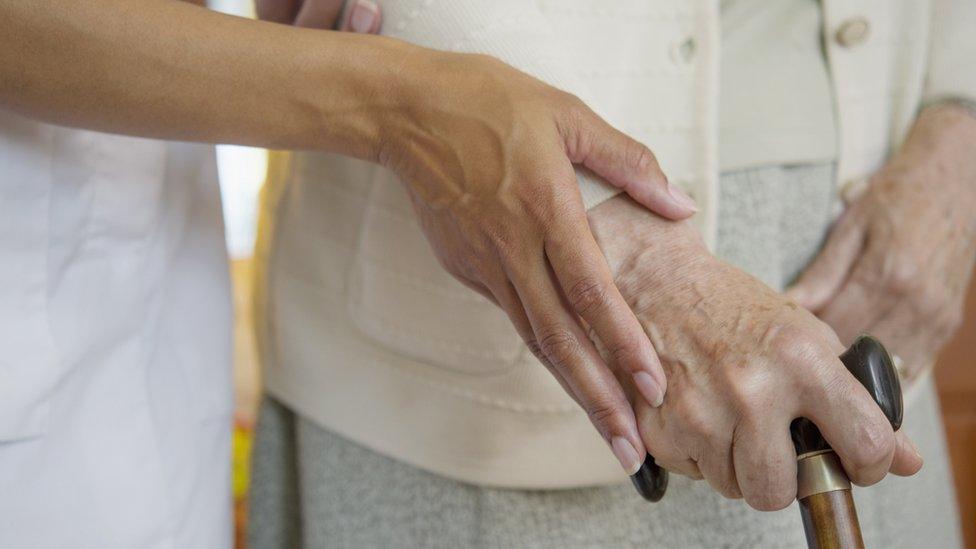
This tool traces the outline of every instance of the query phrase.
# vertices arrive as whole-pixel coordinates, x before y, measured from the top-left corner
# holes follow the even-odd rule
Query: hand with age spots
[[[833,229],[825,247],[787,294],[832,326],[845,344],[865,332],[878,337],[903,363],[902,376],[910,383],[935,362],[938,353],[959,326],[965,297],[976,254],[976,116],[957,106],[936,106],[924,110],[902,148],[870,181],[862,194],[853,199]]]
[[[921,459],[904,433],[893,433],[887,419],[868,394],[837,358],[845,349],[831,328],[802,308],[749,275],[711,255],[689,223],[668,222],[640,208],[623,195],[590,210],[589,217],[593,233],[605,254],[618,286],[654,345],[668,378],[668,393],[662,406],[654,409],[638,398],[632,399],[643,443],[661,466],[690,477],[706,479],[715,490],[730,498],[742,497],[757,510],[776,510],[787,506],[796,497],[796,458],[789,432],[790,421],[799,416],[813,420],[836,450],[852,480],[862,486],[878,482],[888,473],[912,475],[921,467]],[[635,394],[633,377],[618,371],[621,383]]]

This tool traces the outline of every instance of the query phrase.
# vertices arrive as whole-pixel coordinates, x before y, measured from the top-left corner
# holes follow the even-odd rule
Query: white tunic
[[[217,548],[230,546],[229,430],[231,426],[230,331],[231,314],[227,268],[213,149],[203,145],[176,144],[55,127],[0,111],[0,524],[0,547],[61,548]]]

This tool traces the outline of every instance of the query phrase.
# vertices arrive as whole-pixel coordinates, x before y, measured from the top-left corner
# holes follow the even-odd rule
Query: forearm
[[[961,184],[971,189],[976,180],[976,112],[971,111],[970,107],[951,101],[934,103],[921,111],[900,151],[892,159],[884,171],[910,174],[919,170],[926,171],[923,180],[942,183],[948,181]]]
[[[0,106],[47,122],[152,138],[245,144],[273,148],[326,150],[366,158],[375,155],[383,112],[399,108],[397,94],[400,71],[415,47],[389,39],[303,29],[227,16],[179,2],[164,0],[128,0],[42,1],[0,0]]]

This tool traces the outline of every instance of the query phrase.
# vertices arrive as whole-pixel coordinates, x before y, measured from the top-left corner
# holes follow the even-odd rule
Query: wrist
[[[670,269],[680,269],[691,264],[696,264],[704,257],[711,257],[700,236],[690,223],[665,220],[642,207],[625,195],[617,195],[587,212],[591,229],[607,260],[612,272],[617,276],[652,257],[652,262]]]
[[[926,108],[920,113],[903,145],[878,174],[873,179],[877,183],[898,186],[929,188],[957,206],[969,205],[976,212],[976,119],[966,111],[952,104],[936,104]]]
[[[976,185],[976,115],[956,103],[938,103],[923,110],[916,121],[905,145],[904,149],[925,154],[930,160],[929,164],[940,171],[943,179],[948,177],[961,182],[966,181]]]
[[[311,62],[306,85],[300,87],[302,95],[294,99],[300,110],[311,110],[315,115],[308,117],[312,125],[308,141],[313,149],[341,154],[375,162],[380,161],[383,151],[396,132],[391,128],[408,116],[409,105],[405,89],[416,86],[417,76],[423,74],[410,67],[429,50],[387,37],[358,35],[351,33],[327,32],[324,40],[310,57]]]

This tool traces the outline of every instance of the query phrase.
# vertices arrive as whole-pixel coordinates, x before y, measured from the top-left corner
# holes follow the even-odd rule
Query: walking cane
[[[804,418],[797,418],[791,425],[790,429],[797,455],[797,494],[808,547],[820,549],[863,549],[864,545],[851,492],[851,484],[836,454],[812,422]],[[900,427],[903,415],[902,394],[896,370],[885,348],[871,336],[860,336],[840,358],[844,365],[868,391],[889,420],[894,431]],[[655,463],[652,456],[648,455],[644,465],[631,479],[640,494],[649,501],[656,502],[662,498],[667,488],[668,472]]]

